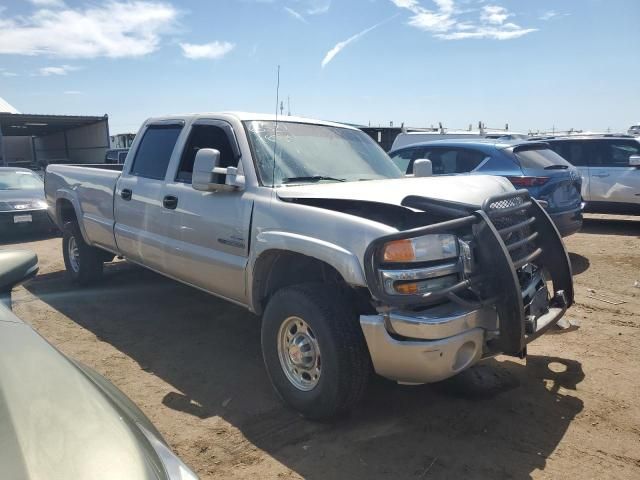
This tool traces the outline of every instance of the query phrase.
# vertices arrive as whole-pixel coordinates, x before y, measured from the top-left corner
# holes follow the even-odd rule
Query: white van
[[[405,132],[398,134],[393,143],[390,151],[394,151],[402,147],[428,141],[448,139],[469,139],[486,138],[506,140],[516,140],[530,138],[526,133],[513,132],[504,130],[445,130],[444,132],[440,130],[434,130],[432,131],[423,131]]]
[[[447,130],[444,132],[438,130],[432,131],[421,131],[401,133],[397,135],[390,150],[393,151],[405,146],[428,141],[447,139],[455,139],[464,138],[473,139],[482,137],[479,131],[461,130]]]

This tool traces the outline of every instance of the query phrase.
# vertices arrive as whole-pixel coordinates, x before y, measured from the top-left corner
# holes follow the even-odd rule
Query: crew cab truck
[[[465,370],[482,359],[501,353],[523,357],[528,343],[559,320],[573,301],[571,267],[559,234],[542,207],[523,190],[516,190],[505,178],[488,176],[405,177],[388,157],[365,133],[344,125],[300,118],[238,113],[219,113],[169,116],[145,121],[120,172],[99,167],[50,165],[45,174],[45,190],[50,213],[63,231],[62,252],[69,277],[80,285],[98,280],[104,264],[117,256],[243,306],[262,317],[261,343],[266,370],[279,397],[310,419],[328,419],[348,410],[362,397],[371,372],[399,382],[415,384],[439,381]]]

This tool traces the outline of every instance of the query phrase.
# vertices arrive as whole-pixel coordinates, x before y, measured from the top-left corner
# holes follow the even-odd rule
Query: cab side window
[[[234,156],[230,141],[226,133],[222,128],[211,125],[194,125],[191,130],[190,136],[184,149],[176,178],[176,182],[191,183],[195,158],[199,149],[204,148],[211,148],[220,151],[220,167],[237,166],[237,160]]]
[[[171,124],[169,125],[152,125],[147,128],[136,152],[130,172],[131,175],[152,179],[160,180],[164,179],[170,159],[179,135],[182,129],[182,125]]]

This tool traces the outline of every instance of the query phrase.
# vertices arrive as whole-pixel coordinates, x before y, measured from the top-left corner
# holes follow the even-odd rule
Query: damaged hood
[[[423,177],[419,178],[411,177],[396,179],[373,180],[369,181],[324,183],[284,186],[277,190],[278,197],[284,200],[291,199],[329,199],[350,200],[383,203],[400,206],[404,198],[408,196],[422,196],[434,199],[463,203],[480,207],[485,199],[491,196],[515,190],[508,180],[502,177],[481,175],[458,175],[453,176]]]

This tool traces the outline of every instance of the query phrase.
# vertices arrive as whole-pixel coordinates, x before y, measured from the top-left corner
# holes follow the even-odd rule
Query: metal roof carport
[[[81,116],[8,113],[0,112],[0,165],[17,164],[45,166],[50,163],[103,163],[105,154],[109,146],[108,116]]]

